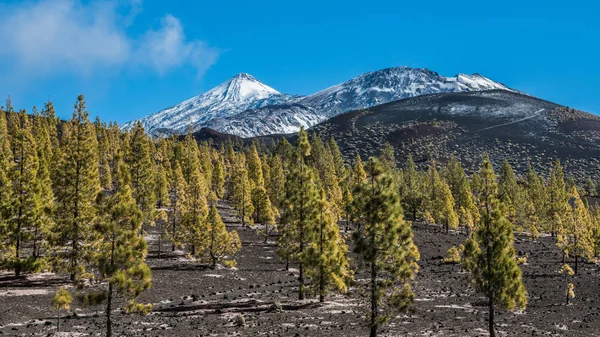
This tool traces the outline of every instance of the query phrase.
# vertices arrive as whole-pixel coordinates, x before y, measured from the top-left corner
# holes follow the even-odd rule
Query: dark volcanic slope
[[[546,171],[548,162],[560,158],[568,172],[578,180],[598,175],[600,150],[600,117],[568,108],[529,96],[501,90],[480,92],[460,93],[447,93],[421,96],[397,101],[363,110],[354,111],[337,116],[312,128],[326,138],[333,136],[338,142],[342,151],[347,158],[353,158],[359,152],[363,158],[377,154],[386,141],[390,142],[397,151],[397,157],[400,162],[411,152],[417,162],[425,163],[429,152],[438,160],[443,161],[454,155],[461,160],[468,170],[475,170],[483,153],[487,151],[498,166],[505,157],[519,171],[524,171],[529,159],[540,171]]]

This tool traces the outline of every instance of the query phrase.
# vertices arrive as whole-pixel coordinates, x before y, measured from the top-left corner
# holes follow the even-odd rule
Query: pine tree
[[[99,117],[96,117],[94,124],[97,137],[98,145],[98,153],[100,165],[99,169],[100,181],[102,188],[108,190],[112,188],[113,179],[110,165],[110,161],[113,154],[110,144],[109,133],[106,127],[106,124],[100,121]]]
[[[180,165],[177,162],[173,168],[172,178],[169,185],[170,195],[169,217],[170,225],[169,229],[165,231],[168,238],[172,243],[172,251],[175,251],[176,246],[180,245],[181,243],[178,236],[179,230],[178,226],[180,223],[184,214],[186,214],[186,192],[187,188]]]
[[[458,215],[454,208],[454,199],[447,183],[441,179],[435,165],[435,162],[432,161],[428,171],[427,184],[428,194],[427,207],[430,215],[435,223],[442,224],[448,232],[450,228],[457,229],[459,220]]]
[[[248,172],[246,165],[245,154],[241,154],[237,155],[233,165],[231,177],[232,175],[232,200],[238,215],[242,222],[242,226],[244,226],[252,221],[251,216],[254,212],[254,206],[251,197],[251,186],[248,177]]]
[[[480,223],[465,244],[463,263],[464,268],[471,272],[474,286],[488,297],[489,305],[489,332],[491,337],[495,337],[494,316],[495,306],[501,306],[510,310],[517,308],[525,308],[527,301],[526,292],[522,279],[522,272],[517,263],[514,242],[513,226],[506,218],[504,209],[498,198],[498,187],[495,174],[489,158],[485,155],[479,174],[481,180],[480,191],[480,198],[481,218]]]
[[[253,188],[260,186],[264,186],[264,180],[262,168],[262,163],[257,150],[256,143],[253,144],[246,158],[247,158],[248,176],[252,184]]]
[[[566,241],[564,249],[566,256],[573,256],[575,259],[575,264],[574,273],[578,274],[578,262],[580,257],[585,257],[589,259],[594,258],[593,219],[588,209],[585,205],[578,192],[576,187],[572,187],[570,194],[570,199],[568,202],[569,207],[563,218],[564,233]]]
[[[353,210],[354,199],[352,193],[348,187],[346,187],[343,192],[344,213],[345,221],[345,231],[347,232],[351,223],[351,218],[353,217],[353,213],[354,209]]]
[[[56,198],[56,221],[60,238],[59,242],[70,242],[70,246],[67,252],[68,258],[68,269],[72,282],[82,277],[85,272],[85,265],[83,264],[88,257],[94,240],[92,225],[96,216],[96,199],[100,189],[97,150],[97,140],[94,127],[88,120],[88,114],[83,95],[79,95],[73,116],[67,125],[68,130],[64,139],[64,152],[58,165],[57,178],[54,182],[54,190]]]
[[[552,220],[556,219],[555,214],[559,216],[563,214],[567,211],[569,195],[567,191],[564,174],[560,161],[558,159],[550,169],[548,192],[548,200],[547,217],[551,222],[550,230],[552,237],[556,236],[558,230],[557,223]]]
[[[459,219],[459,223],[465,226],[469,232],[479,220],[479,215],[469,181],[465,173],[463,168],[456,158],[452,157],[449,161],[445,176],[448,185],[454,199],[454,207]]]
[[[266,191],[264,187],[258,187],[253,190],[253,195],[252,197],[255,201],[255,213],[256,215],[255,220],[256,222],[264,225],[264,230],[263,234],[265,237],[265,242],[267,242],[268,238],[272,231],[276,230],[275,223],[275,217],[274,210]],[[271,228],[268,227],[271,225]]]
[[[391,144],[387,141],[383,146],[380,157],[380,161],[385,171],[391,171],[395,169],[397,165],[396,162],[395,155],[395,151]]]
[[[324,192],[321,188],[319,200],[315,205],[317,209],[317,215],[315,223],[312,229],[314,233],[313,237],[314,241],[309,244],[306,251],[307,257],[306,274],[312,281],[311,288],[319,294],[319,302],[324,302],[324,298],[330,290],[338,291],[343,293],[347,291],[347,281],[351,276],[349,265],[347,258],[347,246],[344,239],[340,235],[338,226],[335,220],[333,212]]]
[[[155,193],[158,209],[168,207],[170,203],[169,192],[169,184],[167,171],[165,167],[160,162],[154,164],[154,172],[153,174],[155,178]]]
[[[339,178],[340,182],[346,180],[349,173],[338,145],[333,137],[330,137],[328,144],[328,148],[333,158],[334,166],[335,166],[336,176]]]
[[[287,195],[284,214],[285,218],[282,221],[285,225],[280,226],[279,231],[278,253],[281,257],[299,263],[299,300],[304,299],[304,267],[306,260],[306,256],[304,252],[306,245],[313,240],[312,236],[314,233],[310,230],[315,221],[317,214],[315,204],[318,199],[318,192],[316,188],[316,178],[311,168],[302,163],[300,167],[296,167],[287,178],[286,183]]]
[[[123,296],[129,301],[126,312],[150,310],[150,306],[137,304],[135,300],[140,294],[151,286],[151,271],[144,261],[147,255],[147,244],[143,237],[137,235],[141,230],[143,215],[136,204],[130,185],[130,178],[126,165],[121,162],[118,166],[118,181],[112,193],[104,203],[102,214],[96,228],[101,237],[101,243],[98,247],[94,260],[98,273],[98,279],[108,282],[108,288],[87,296],[87,300],[95,305],[101,299],[106,301],[106,308],[105,312],[107,321],[106,330],[106,336],[112,336],[112,321],[113,301],[116,294]]]
[[[51,136],[48,130],[50,123],[43,118],[36,118],[33,130],[36,144],[37,154],[39,165],[36,178],[38,185],[41,211],[37,213],[33,234],[32,256],[37,259],[41,254],[41,249],[48,246],[48,239],[53,226],[54,194],[52,188],[52,181],[51,177],[53,153]]]
[[[355,188],[361,184],[366,180],[366,175],[361,159],[359,155],[357,155],[354,165],[352,173],[352,179],[351,188]]]
[[[525,181],[526,190],[528,194],[529,198],[535,209],[535,214],[540,224],[545,224],[547,211],[546,210],[546,195],[542,180],[533,169],[529,163],[527,170]]]
[[[253,144],[247,157],[248,177],[250,181],[251,192],[250,195],[252,201],[254,212],[253,218],[255,223],[261,223],[261,220],[266,220],[271,223],[273,222],[272,210],[270,201],[264,187],[265,185],[262,162],[258,154],[256,143]]]
[[[349,183],[347,187],[350,193],[356,189],[356,188],[366,181],[367,178],[362,161],[358,154],[355,160],[350,179]],[[349,213],[349,217],[350,223],[354,223],[353,218],[355,217],[356,209],[361,207],[357,205],[363,201],[359,199],[352,198],[352,203],[347,205]],[[360,222],[358,225],[360,226]],[[348,197],[348,195],[345,196]]]
[[[305,292],[304,266],[306,261],[305,246],[312,241],[310,226],[313,224],[316,217],[316,211],[315,204],[318,199],[318,192],[316,188],[316,179],[315,174],[311,168],[306,165],[306,160],[311,154],[311,147],[306,132],[301,128],[298,138],[298,144],[296,151],[292,172],[287,176],[286,183],[286,199],[283,223],[279,230],[278,254],[285,259],[294,261],[299,264],[299,299],[303,301]]]
[[[41,114],[42,114],[43,120],[46,125],[46,129],[49,135],[51,142],[52,148],[55,149],[59,146],[58,127],[57,127],[60,121],[60,119],[56,116],[54,107],[53,102],[48,101],[45,104]]]
[[[421,210],[424,198],[422,185],[423,185],[421,177],[416,170],[416,166],[410,154],[409,153],[403,172],[403,182],[401,185],[400,195],[405,207],[412,215],[412,220],[416,221],[418,212]]]
[[[418,268],[417,262],[419,258],[418,250],[412,239],[412,232],[410,223],[404,221],[398,194],[394,187],[390,175],[382,170],[382,166],[377,159],[371,158],[366,166],[368,180],[356,188],[356,199],[365,201],[357,204],[358,219],[365,225],[354,233],[355,251],[368,267],[370,272],[369,290],[371,307],[368,316],[370,323],[370,336],[375,337],[379,326],[387,320],[390,314],[396,311],[405,311],[411,308],[414,297],[409,281],[413,278]]]
[[[153,169],[154,167],[151,154],[151,147],[153,146],[150,142],[140,121],[138,121],[133,128],[130,143],[130,153],[125,157],[131,173],[131,186],[136,203],[142,212],[143,216],[142,227],[142,233],[145,224],[152,224],[154,219],[154,213],[156,200],[155,189],[155,179]]]
[[[68,290],[64,288],[60,288],[55,295],[52,301],[54,309],[57,311],[57,332],[60,332],[60,312],[64,310],[70,310],[70,305],[72,301],[72,297]]]
[[[212,178],[212,190],[216,197],[216,198],[220,199],[224,197],[224,191],[225,177],[224,166],[221,157],[217,156],[214,160]]]
[[[38,178],[39,161],[37,155],[36,143],[31,131],[31,126],[27,115],[23,109],[18,115],[17,124],[13,138],[14,164],[9,172],[9,176],[12,184],[12,201],[10,207],[11,216],[8,220],[9,244],[15,256],[8,256],[8,263],[18,278],[22,270],[29,271],[36,268],[32,265],[33,259],[23,256],[23,245],[29,241],[38,225],[37,221],[43,211],[40,193],[40,185]]]
[[[564,275],[565,280],[565,284],[567,282],[567,278],[575,275],[575,273],[571,267],[567,264],[564,264],[559,272],[560,274]],[[566,293],[565,291],[566,297],[566,304],[568,305],[570,299],[575,297],[574,288],[574,287],[573,283],[568,283],[567,286]]]
[[[227,262],[228,265],[233,266],[236,260],[232,258],[241,248],[241,243],[238,235],[236,231],[228,232],[219,214],[215,205],[211,205],[208,217],[208,221],[210,234],[209,235],[208,250],[213,268],[215,267],[218,261],[227,256],[231,257]]]
[[[9,177],[9,173],[12,169],[12,165],[14,165],[13,157],[9,138],[6,117],[6,113],[3,108],[0,108],[0,242],[4,243],[0,247],[0,258],[8,251],[6,251],[9,245],[2,241],[8,240],[7,231],[8,221],[12,215],[10,204],[12,199],[12,186]]]
[[[271,159],[270,163],[271,171],[271,176],[270,183],[268,187],[268,191],[269,197],[273,205],[278,209],[282,208],[285,196],[285,174],[282,162],[278,155],[274,155]]]
[[[181,232],[180,236],[183,240],[191,249],[191,254],[194,255],[202,254],[206,246],[203,244],[207,242],[207,224],[208,206],[205,180],[201,172],[199,167],[196,167],[192,173],[189,182],[186,186],[185,209],[186,213],[183,214],[181,226]]]

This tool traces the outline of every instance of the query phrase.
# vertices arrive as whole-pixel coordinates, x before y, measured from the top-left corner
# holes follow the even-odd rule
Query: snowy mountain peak
[[[227,81],[210,90],[201,96],[214,97],[220,101],[241,102],[251,99],[265,99],[272,95],[281,95],[278,91],[270,87],[255,79],[252,75],[245,73],[240,73]]]
[[[447,92],[477,91],[497,89],[515,91],[478,74],[469,75],[459,74],[453,77],[442,76],[435,72],[425,68],[413,68],[402,66],[393,68],[388,68],[363,74],[342,83],[308,96],[298,102],[325,114],[330,117],[351,110],[368,107],[396,100],[428,94]]]
[[[240,73],[225,82],[198,96],[193,97],[176,105],[140,119],[147,132],[151,134],[159,134],[165,131],[181,133],[186,131],[189,125],[195,130],[205,127],[210,120],[217,118],[225,118],[243,111],[262,107],[268,105],[289,103],[297,97],[283,94],[259,81],[251,75],[246,73]],[[132,128],[136,121],[131,121],[121,127],[126,130]]]

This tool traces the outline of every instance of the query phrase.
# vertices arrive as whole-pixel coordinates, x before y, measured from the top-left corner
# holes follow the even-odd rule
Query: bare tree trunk
[[[370,333],[370,337],[376,337],[377,333],[377,325],[376,318],[377,320],[378,309],[376,296],[377,286],[376,282],[377,274],[375,257],[371,262],[371,312]]]
[[[490,296],[489,301],[489,331],[490,337],[495,337],[494,317],[494,306],[493,297]]]
[[[112,324],[111,320],[112,302],[113,287],[112,283],[109,282],[109,289],[107,303],[106,315],[107,319],[107,325],[106,336],[108,337],[112,337]]]

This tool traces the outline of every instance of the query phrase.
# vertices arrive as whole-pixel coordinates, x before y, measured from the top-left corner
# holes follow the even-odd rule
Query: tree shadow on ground
[[[33,279],[27,278],[27,275],[16,277],[13,275],[7,275],[5,276],[0,276],[0,288],[21,288],[44,287],[50,287],[64,285],[71,283],[67,276],[56,275],[48,277],[41,277]]]

